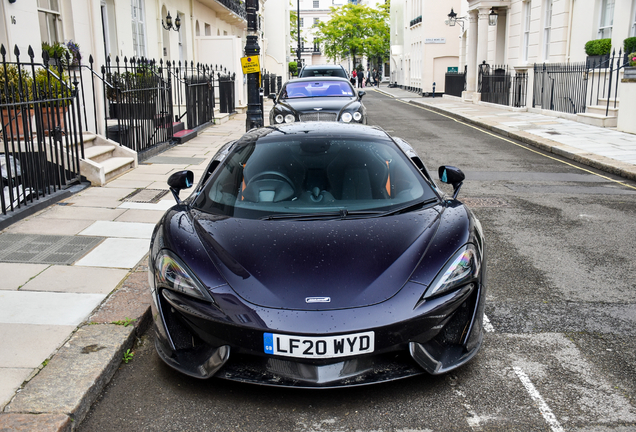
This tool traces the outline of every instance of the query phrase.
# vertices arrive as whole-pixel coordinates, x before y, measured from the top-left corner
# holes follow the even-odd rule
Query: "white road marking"
[[[533,400],[538,404],[539,410],[553,432],[564,432],[564,430],[549,407],[523,370],[517,366],[512,368]]]
[[[486,332],[495,332],[495,330],[493,326],[486,315],[484,313],[483,320],[483,327]]]

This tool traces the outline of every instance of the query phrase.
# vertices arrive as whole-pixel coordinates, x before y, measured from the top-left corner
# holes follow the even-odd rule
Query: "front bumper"
[[[481,346],[483,335],[482,321],[485,292],[482,286],[471,284],[444,296],[425,302],[405,316],[395,316],[400,295],[378,305],[346,310],[314,311],[288,311],[263,308],[247,303],[234,294],[229,287],[215,294],[219,307],[167,290],[154,291],[153,314],[156,332],[156,346],[159,356],[171,367],[187,375],[203,379],[213,376],[236,381],[288,387],[323,388],[362,385],[398,379],[425,373],[441,374],[461,366],[475,356]],[[305,359],[293,359],[265,354],[263,348],[263,332],[305,335],[345,334],[367,330],[375,331],[375,350],[372,354],[323,360]]]

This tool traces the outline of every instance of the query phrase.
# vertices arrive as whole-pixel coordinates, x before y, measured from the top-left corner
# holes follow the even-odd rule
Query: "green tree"
[[[296,10],[290,9],[290,42],[291,40],[290,53],[296,57],[297,52],[298,42],[298,23],[297,18],[298,16]],[[306,42],[306,38],[302,35],[301,40],[303,43]]]
[[[355,66],[358,62],[358,57],[365,56],[382,60],[388,58],[390,30],[389,21],[389,7],[388,3],[380,6],[380,10],[361,5],[349,4],[339,7],[331,7],[332,12],[329,22],[320,22],[314,26],[316,30],[315,40],[324,46],[325,55],[332,60],[335,60],[351,56]]]

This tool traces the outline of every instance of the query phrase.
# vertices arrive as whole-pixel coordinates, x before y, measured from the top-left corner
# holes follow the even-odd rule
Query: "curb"
[[[571,160],[607,173],[617,175],[626,179],[636,181],[636,166],[603,156],[588,152],[547,139],[541,138],[526,132],[508,129],[496,123],[492,123],[481,120],[475,120],[468,117],[435,105],[424,102],[411,99],[410,102],[435,112],[455,118],[468,124],[480,127],[496,133],[503,136],[514,139],[542,150]],[[378,91],[390,97],[397,97],[390,93],[379,89]]]
[[[132,348],[136,339],[148,329],[151,323],[150,303],[151,299],[147,278],[147,268],[145,258],[127,277],[122,283],[100,306],[90,318],[76,329],[69,339],[37,374],[27,382],[0,414],[0,431],[19,431],[70,432],[77,429],[92,405],[121,365],[124,353]]]

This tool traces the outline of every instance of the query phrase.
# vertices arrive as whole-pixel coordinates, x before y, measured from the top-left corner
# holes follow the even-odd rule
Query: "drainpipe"
[[[566,44],[567,48],[566,62],[568,63],[570,62],[571,52],[571,43],[573,16],[573,10],[574,0],[570,0],[569,5],[570,5],[569,12],[569,13],[568,35]]]

